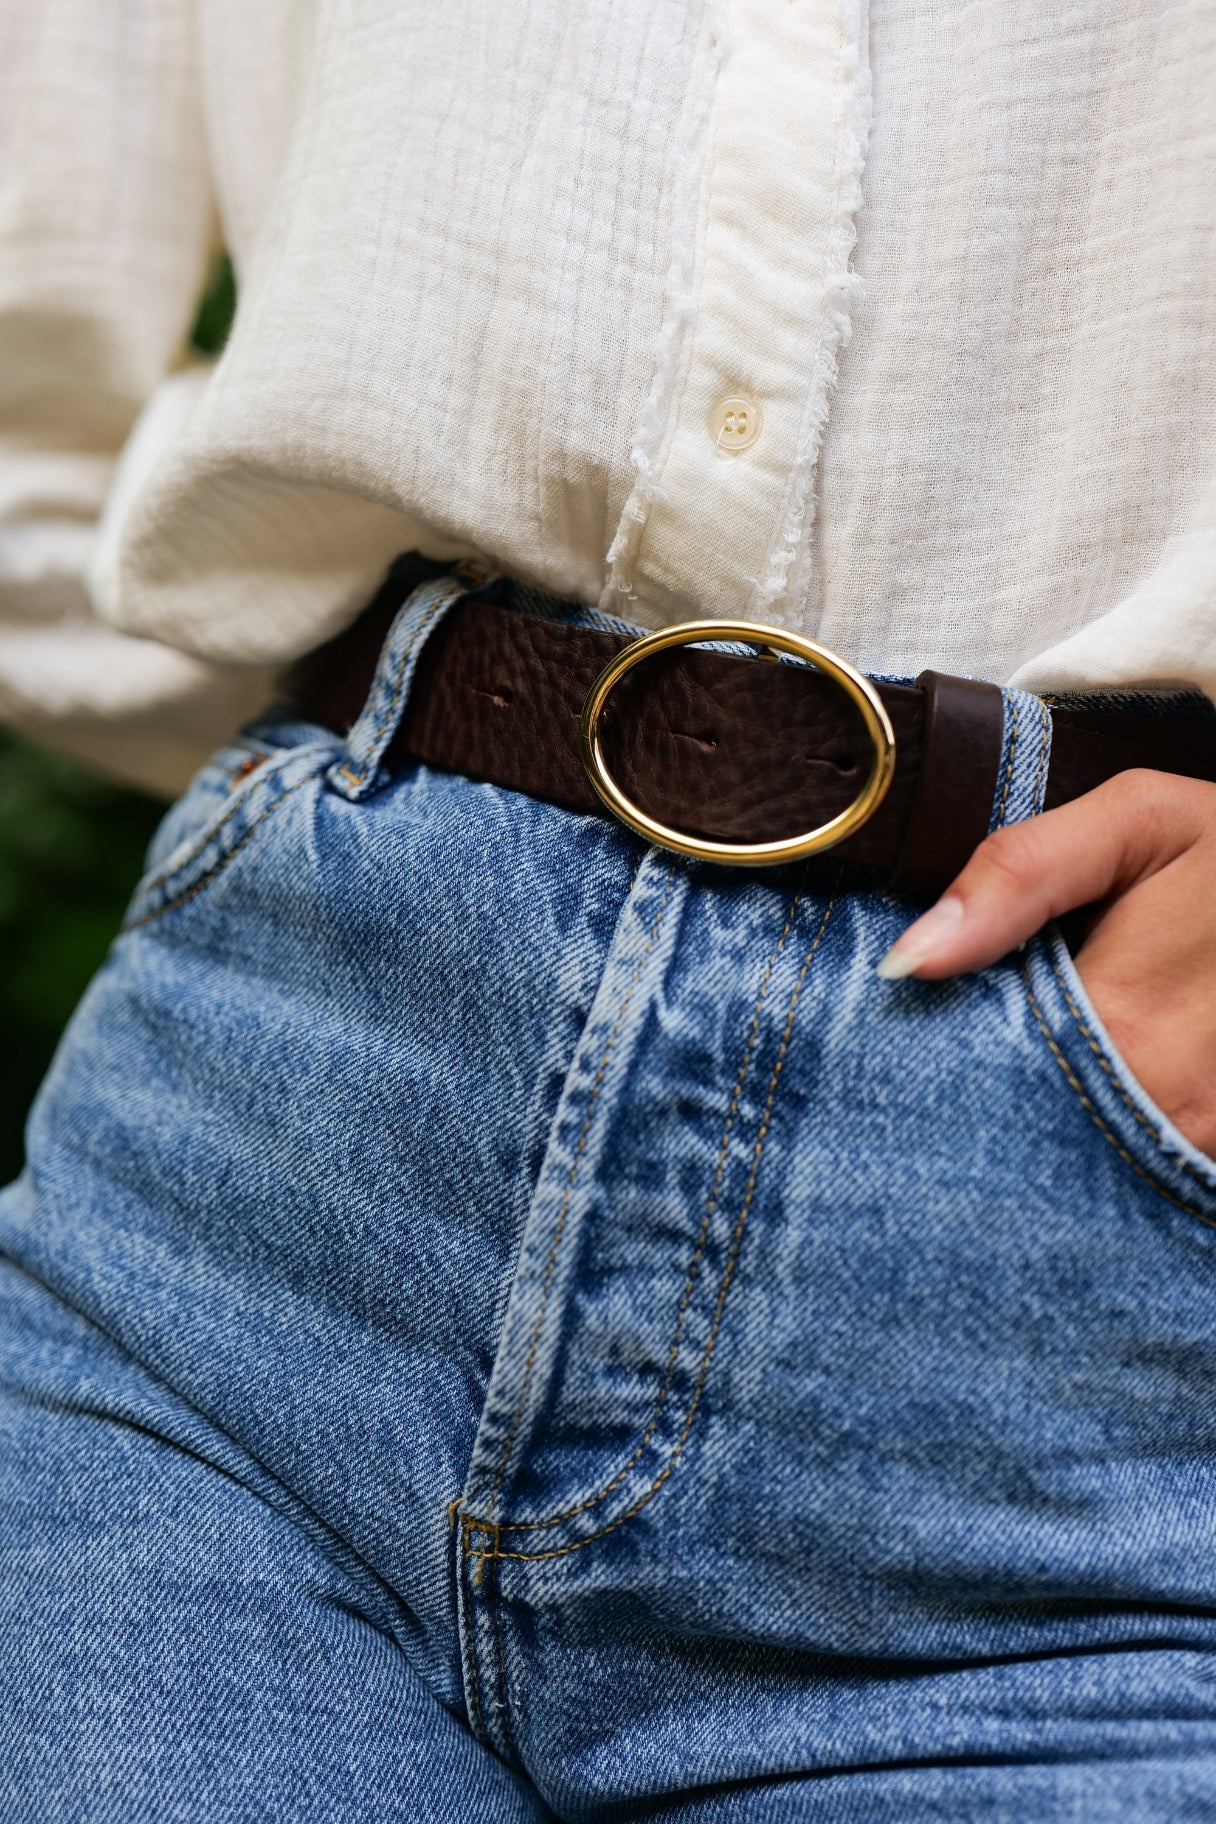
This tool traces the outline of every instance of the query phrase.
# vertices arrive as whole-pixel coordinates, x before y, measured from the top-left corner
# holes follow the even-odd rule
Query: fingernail
[[[958,897],[948,896],[939,901],[909,927],[883,957],[876,967],[876,972],[883,980],[897,980],[907,977],[939,951],[956,933],[964,917],[964,904]]]

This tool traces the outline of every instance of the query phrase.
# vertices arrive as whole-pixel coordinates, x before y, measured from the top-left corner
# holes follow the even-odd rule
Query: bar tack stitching
[[[520,1523],[505,1523],[500,1530],[513,1533],[541,1530],[566,1522],[597,1505],[617,1488],[641,1457],[657,1427],[670,1388],[687,1314],[723,1181],[731,1137],[744,1085],[749,1072],[759,1032],[761,1012],[774,968],[789,936],[801,899],[801,891],[792,900],[781,935],[766,965],[752,1013],[751,1025],[740,1070],[733,1091],[717,1157],[714,1178],[677,1313],[676,1324],[663,1375],[648,1424],[632,1455],[606,1485],[577,1505],[555,1515]]]
[[[821,943],[838,896],[839,880],[793,986],[782,1036],[754,1148],[748,1181],[716,1302],[713,1323],[681,1432],[665,1465],[648,1488],[629,1509],[582,1540],[537,1552],[502,1550],[497,1537],[490,1553],[473,1554],[531,1562],[566,1557],[615,1531],[644,1508],[652,1500],[672,1474],[691,1433],[715,1349],[725,1305],[754,1196],[776,1094],[788,1050],[797,1009],[810,965]],[[465,1518],[466,1534],[486,1524],[470,1516]]]
[[[497,1467],[489,1504],[492,1513],[519,1429],[534,1370],[537,1351],[570,1206],[609,1061],[618,1039],[641,974],[654,948],[666,910],[674,890],[676,870],[674,862],[669,868],[666,888],[645,946],[636,963],[602,1053],[593,1083],[585,1116],[570,1167],[547,1259],[538,1312],[532,1330],[521,1389],[513,1413],[507,1437]]]

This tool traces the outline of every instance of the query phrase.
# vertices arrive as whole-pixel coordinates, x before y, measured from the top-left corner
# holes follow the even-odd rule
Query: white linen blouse
[[[219,734],[265,699],[278,668],[349,621],[399,550],[465,554],[650,625],[708,612],[765,620],[810,633],[866,669],[906,675],[926,665],[1041,689],[1186,681],[1216,693],[1216,0],[376,0],[0,0],[0,716],[123,776],[173,790]],[[222,240],[240,278],[236,324],[217,363],[190,363],[182,349],[209,263]]]

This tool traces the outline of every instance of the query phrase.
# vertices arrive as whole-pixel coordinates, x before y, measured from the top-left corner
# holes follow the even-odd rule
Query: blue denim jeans
[[[1216,1166],[1176,1133],[1121,1064],[1054,934],[978,976],[939,985],[880,982],[873,966],[914,910],[826,861],[788,874],[713,871],[644,849],[621,827],[421,767],[382,768],[418,645],[451,593],[442,581],[415,596],[390,633],[367,711],[348,739],[280,720],[218,755],[164,822],[122,935],[73,1022],[31,1120],[27,1174],[0,1199],[0,1813],[5,1822],[682,1820],[1174,1820],[1216,1817]],[[1043,792],[1051,728],[1039,700],[1010,691],[994,823],[1033,815]]]

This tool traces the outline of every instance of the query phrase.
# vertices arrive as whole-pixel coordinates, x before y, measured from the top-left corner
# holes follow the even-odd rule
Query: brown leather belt
[[[680,648],[645,661],[622,680],[603,716],[603,747],[615,779],[649,814],[674,828],[727,842],[767,842],[826,823],[856,799],[872,759],[859,714],[835,684],[814,670],[699,648]],[[589,691],[608,661],[633,639],[515,609],[493,584],[477,588],[451,608],[423,651],[390,759],[411,759],[575,810],[608,816],[580,756],[579,719]],[[888,794],[866,825],[832,850],[832,856],[879,870],[888,886],[921,896],[948,886],[988,830],[1002,750],[1003,702],[996,686],[926,671],[913,686],[876,684],[895,734],[895,772]],[[1216,781],[1216,717],[1053,707],[1047,808],[1069,801],[1123,770],[1143,766]],[[385,633],[404,594],[400,564],[386,587],[353,626],[296,666],[291,698],[307,718],[344,733],[362,709]]]

